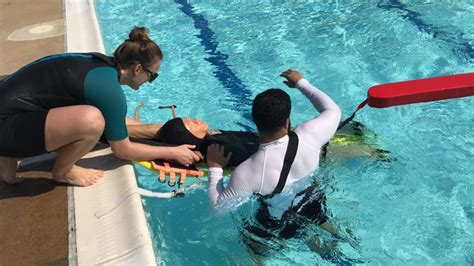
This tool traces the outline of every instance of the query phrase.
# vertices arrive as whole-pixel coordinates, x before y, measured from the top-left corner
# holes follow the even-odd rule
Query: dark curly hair
[[[252,116],[258,130],[260,131],[272,133],[277,131],[285,125],[285,121],[289,118],[291,110],[291,101],[289,96],[284,90],[272,88],[265,91],[257,95],[253,102],[252,111]]]

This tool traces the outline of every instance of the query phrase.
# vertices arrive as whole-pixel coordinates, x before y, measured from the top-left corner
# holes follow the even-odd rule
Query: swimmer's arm
[[[154,146],[138,143],[130,142],[128,137],[124,139],[116,141],[108,141],[115,156],[121,159],[125,160],[129,160],[138,161],[159,159],[166,160],[175,161],[186,166],[201,159],[191,150],[196,146],[192,145],[184,145],[173,147]]]
[[[176,118],[177,116],[176,110],[176,106],[174,105],[170,108],[172,108],[172,114],[173,118]]]
[[[320,113],[317,117],[306,122],[296,128],[295,131],[300,137],[304,135],[308,136],[308,139],[318,146],[322,146],[330,140],[336,131],[341,117],[341,110],[331,98],[323,92],[315,87],[306,80],[301,78],[296,84],[296,88],[302,92],[310,101],[316,109]]]
[[[128,133],[130,137],[146,139],[156,139],[157,136],[162,125],[163,124],[143,124],[127,125],[127,127]]]
[[[159,109],[163,109],[170,108],[172,109],[172,114],[173,118],[176,118],[177,117],[176,108],[177,108],[176,105],[171,105],[169,106],[159,106]]]
[[[140,102],[136,108],[135,107],[134,116],[134,120],[139,121],[140,121],[139,115],[140,111],[140,110],[143,106],[143,102]]]
[[[139,125],[144,124],[140,121],[139,114],[140,110],[143,106],[143,102],[140,102],[138,106],[135,108],[134,117],[135,118],[132,118],[126,117],[126,125]]]
[[[141,121],[133,119],[134,118],[126,117],[125,120],[125,122],[127,126],[130,125],[140,125],[145,124],[141,122]]]

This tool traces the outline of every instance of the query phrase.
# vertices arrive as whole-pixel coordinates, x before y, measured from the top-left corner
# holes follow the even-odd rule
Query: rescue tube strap
[[[339,125],[337,129],[339,130],[347,124],[354,119],[356,113],[365,106],[366,106],[368,102],[368,98],[358,105],[358,106],[351,116],[346,119]]]
[[[393,106],[450,99],[463,97],[474,96],[474,73],[459,74],[435,77],[383,84],[373,86],[368,89],[368,98],[361,103],[350,117],[345,120],[339,125],[338,129],[340,129],[353,119],[356,113],[367,104],[372,107],[377,108],[385,108]]]

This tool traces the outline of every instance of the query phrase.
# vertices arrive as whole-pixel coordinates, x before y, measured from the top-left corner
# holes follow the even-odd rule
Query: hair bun
[[[129,38],[117,47],[114,53],[114,57],[121,69],[129,69],[132,65],[139,64],[145,67],[150,67],[159,60],[163,60],[163,55],[161,50],[155,42],[148,37],[149,29],[145,27],[134,27],[129,34]]]
[[[133,42],[139,42],[148,41],[150,40],[148,36],[149,30],[148,28],[144,27],[135,27],[129,34],[129,40]]]

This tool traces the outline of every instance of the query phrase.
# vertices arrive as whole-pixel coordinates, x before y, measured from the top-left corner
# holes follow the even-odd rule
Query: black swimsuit
[[[106,123],[105,134],[108,140],[120,140],[128,137],[125,121],[127,108],[125,97],[119,82],[119,71],[114,59],[101,54],[91,53],[82,54],[61,54],[49,56],[38,60],[20,69],[0,82],[0,156],[22,158],[46,153],[45,142],[45,124],[48,111],[54,108],[76,105],[91,105],[96,107],[101,111]]]

